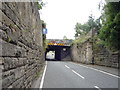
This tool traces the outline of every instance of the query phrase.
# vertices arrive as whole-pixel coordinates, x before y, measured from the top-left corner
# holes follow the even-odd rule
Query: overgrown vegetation
[[[120,50],[120,46],[119,48],[120,44],[120,2],[110,2],[106,4],[104,8],[104,13],[102,15],[102,19],[103,17],[102,22],[103,20],[102,28],[101,28],[99,36],[102,41],[103,39],[105,46],[107,46],[109,49],[114,50]]]
[[[113,51],[120,51],[120,41],[119,43],[120,39],[120,2],[110,2],[108,3],[104,6],[102,15],[100,16],[101,17],[95,20],[93,17],[93,15],[90,15],[88,21],[85,23],[84,24],[76,23],[75,28],[75,32],[76,30],[75,36],[76,40],[72,43],[81,43],[87,40],[88,40],[89,36],[87,36],[87,33],[91,30],[97,30],[97,35],[96,35],[92,37],[91,38],[91,39],[93,43],[94,49],[99,48],[99,46],[107,47],[109,49]],[[103,22],[101,23],[100,24],[100,19]]]
[[[76,32],[75,37],[76,39],[72,42],[75,43],[82,43],[88,40],[89,38],[89,41],[93,43],[94,42],[95,43],[93,39],[94,39],[96,38],[92,36],[95,36],[93,35],[92,34],[94,34],[92,31],[94,31],[98,32],[100,30],[101,26],[100,22],[100,18],[99,18],[95,20],[92,14],[89,16],[89,17],[88,21],[85,23],[84,24],[76,23],[75,28]],[[88,31],[90,34],[90,30],[91,31],[91,36],[89,33],[88,35]]]
[[[100,49],[105,47],[104,44],[103,40],[100,39],[98,35],[96,35],[92,37],[91,42],[92,42],[94,51],[98,52],[96,51],[100,52],[98,51],[102,50]]]
[[[45,5],[45,4],[42,0],[38,0],[37,5],[38,3],[38,9],[41,10]]]
[[[73,45],[75,43],[82,43],[88,40],[89,38],[90,40],[90,36],[85,35],[81,35],[81,36],[73,41]]]
[[[45,51],[48,46],[48,42],[46,38],[46,34],[43,34],[43,46]],[[42,19],[42,29],[45,28],[46,28],[46,24]]]
[[[80,37],[87,34],[90,30],[94,29],[99,30],[101,26],[100,22],[100,18],[99,18],[95,20],[92,14],[89,16],[89,18],[87,22],[83,24],[79,23],[76,23],[75,28],[76,33],[75,34],[75,38],[79,37],[80,35]]]

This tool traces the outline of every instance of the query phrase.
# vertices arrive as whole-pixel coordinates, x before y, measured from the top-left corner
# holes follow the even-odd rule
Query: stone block
[[[2,90],[2,80],[0,78],[0,90]]]
[[[15,76],[13,75],[10,76],[6,78],[3,78],[2,83],[2,87],[5,88],[6,88],[15,81]]]
[[[14,70],[15,78],[16,79],[20,78],[21,77],[25,74],[24,66],[20,67],[19,67]]]
[[[14,82],[11,86],[13,87],[11,88],[19,88],[23,86],[24,86],[23,81],[24,81],[24,77],[22,77],[20,78]]]
[[[2,55],[0,55],[1,56],[5,56],[3,57],[7,56],[8,58],[8,56],[13,57],[25,57],[26,55],[26,54],[25,50],[21,47],[17,46],[13,44],[11,44],[3,40],[0,40],[0,45],[2,45]]]
[[[4,69],[5,71],[8,70],[12,69],[18,66],[18,59],[17,58],[13,58],[8,57],[4,58],[4,62],[3,60],[4,64]]]
[[[7,3],[3,3],[3,7],[2,8],[3,10],[2,11],[3,11],[3,13],[5,13],[6,16],[9,18],[10,18],[11,21],[13,21],[15,23],[18,24],[20,21],[19,21],[19,18],[16,15],[13,10],[7,5]],[[20,25],[20,24],[19,24]],[[20,27],[20,26],[19,26]]]
[[[0,38],[7,41],[8,40],[8,36],[7,36],[6,32],[0,29]]]
[[[4,62],[3,60],[4,66],[4,70],[6,71],[7,70],[14,69],[18,67],[24,66],[26,63],[26,58],[21,58],[17,59],[19,58],[13,58],[8,57],[4,58]]]
[[[2,72],[2,78],[6,78],[12,75],[14,75],[14,69],[11,70]]]
[[[3,63],[4,58],[2,57],[0,57],[0,65],[4,64]]]

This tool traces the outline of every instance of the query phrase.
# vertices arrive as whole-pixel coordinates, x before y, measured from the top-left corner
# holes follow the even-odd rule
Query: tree
[[[94,29],[99,30],[101,26],[100,22],[100,18],[99,18],[95,20],[94,19],[93,15],[91,14],[89,17],[88,21],[85,23],[84,24],[76,23],[75,27],[76,33],[75,32],[75,37],[79,37],[78,36],[87,34],[90,30]]]
[[[90,30],[94,28],[96,25],[95,21],[94,20],[92,13],[89,17],[88,22],[87,22],[90,28]]]
[[[46,28],[46,23],[42,20],[41,19],[42,23],[42,28]]]
[[[120,50],[120,46],[119,48],[120,44],[120,2],[110,2],[106,4],[104,8],[103,19],[102,18],[103,22],[102,27],[100,31],[100,35],[99,33],[100,38],[104,41],[106,46],[113,50]]]
[[[38,3],[38,8],[39,10],[42,9],[43,6],[44,8],[45,4],[42,0],[38,0],[37,5]]]
[[[87,22],[90,28],[90,31],[92,29],[96,29],[97,31],[100,30],[101,26],[100,20],[101,18],[100,16],[99,18],[95,20],[92,14],[89,16],[88,22]]]
[[[43,33],[42,35],[43,37],[43,43],[44,49],[46,49],[48,45],[47,46],[46,34]],[[43,19],[42,21],[41,19],[42,25],[42,31],[45,27],[46,29],[46,24]]]
[[[83,30],[81,30],[81,24],[80,23],[76,23],[75,28],[76,34],[75,32],[75,37],[77,37],[82,34]]]
[[[63,39],[66,40],[67,40],[67,36],[63,36]]]

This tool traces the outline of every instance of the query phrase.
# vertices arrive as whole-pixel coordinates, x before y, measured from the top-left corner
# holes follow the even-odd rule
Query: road
[[[113,88],[113,90],[119,90],[114,88],[118,88],[118,81],[119,77],[112,75],[113,74],[103,72],[98,70],[98,71],[94,69],[78,64],[71,62],[52,61],[47,61],[46,69],[43,76],[43,79],[42,84],[43,82],[42,88],[94,88],[91,90],[103,90],[103,88]],[[112,89],[107,89],[110,90]]]

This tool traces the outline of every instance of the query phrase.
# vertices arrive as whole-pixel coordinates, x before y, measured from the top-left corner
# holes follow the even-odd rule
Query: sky
[[[46,26],[48,30],[48,32],[46,36],[47,36],[47,39],[63,39],[64,35],[65,36],[69,39],[74,39],[75,31],[75,29],[74,29],[77,22],[82,24],[86,22],[87,22],[88,18],[91,15],[89,14],[94,14],[92,15],[96,17],[94,18],[98,18],[101,14],[98,8],[98,5],[101,0],[42,0],[47,4],[42,8],[44,9],[40,10],[40,18],[45,21],[47,25]]]

